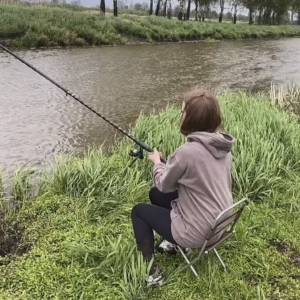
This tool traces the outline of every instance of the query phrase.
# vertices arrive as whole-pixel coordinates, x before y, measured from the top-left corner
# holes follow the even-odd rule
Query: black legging
[[[150,190],[149,195],[150,200],[152,204],[139,204],[133,207],[131,216],[132,218],[133,228],[139,252],[141,251],[145,260],[151,260],[154,253],[154,237],[153,230],[165,239],[171,243],[176,244],[171,232],[171,218],[170,214],[171,210],[171,201],[178,198],[178,191],[170,193],[162,193],[155,187]]]

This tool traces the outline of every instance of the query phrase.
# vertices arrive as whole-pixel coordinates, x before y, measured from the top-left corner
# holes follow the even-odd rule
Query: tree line
[[[291,23],[300,25],[300,0],[179,0],[178,5],[175,10],[177,18],[180,20],[189,20],[193,14],[195,21],[203,21],[210,16],[214,8],[219,7],[219,11],[218,18],[219,22],[223,21],[225,9],[231,9],[232,21],[234,24],[237,22],[238,12],[241,9],[247,9],[248,13],[248,20],[249,24],[256,23],[260,25],[278,25]],[[171,18],[172,16],[172,4],[171,0],[151,0],[147,9],[149,15],[161,16]],[[114,16],[118,16],[118,0],[113,0],[113,6]],[[105,0],[100,0],[100,10],[102,14],[105,14]],[[192,4],[194,5],[195,9],[191,11]]]

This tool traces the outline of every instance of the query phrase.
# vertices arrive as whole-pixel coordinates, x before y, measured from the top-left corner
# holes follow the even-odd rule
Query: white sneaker
[[[166,240],[162,240],[164,241],[158,246],[158,251],[162,253],[171,254],[176,254],[181,251],[179,251],[177,245],[171,243]],[[189,248],[182,248],[183,252],[187,255],[191,253],[192,250]]]
[[[160,267],[156,264],[155,263],[151,270],[149,276],[146,280],[146,281],[148,284],[149,285],[162,285],[164,280],[163,272],[162,271]]]

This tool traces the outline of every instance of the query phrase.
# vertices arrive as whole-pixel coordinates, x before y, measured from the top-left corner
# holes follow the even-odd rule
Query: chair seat
[[[213,249],[217,249],[219,245],[220,245],[226,240],[231,237],[234,233],[235,232],[231,232],[225,231],[222,235],[220,239],[215,243],[205,248],[205,251],[209,252],[213,250]]]
[[[177,247],[187,263],[186,267],[190,267],[190,268],[196,277],[200,277],[193,266],[196,261],[199,261],[202,256],[206,255],[213,250],[224,269],[227,273],[227,269],[217,250],[225,241],[235,234],[235,228],[240,217],[245,208],[248,204],[248,199],[244,198],[230,207],[221,212],[214,222],[208,235],[201,249],[199,249],[199,255],[191,263],[180,246]],[[226,230],[216,242],[213,240],[218,238],[218,234],[224,230]],[[227,216],[229,211],[232,212],[230,216]],[[227,218],[224,219],[225,215]]]

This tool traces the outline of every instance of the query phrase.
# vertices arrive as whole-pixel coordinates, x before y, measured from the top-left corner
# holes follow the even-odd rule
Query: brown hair
[[[216,132],[221,126],[222,122],[222,118],[221,111],[217,98],[208,91],[204,90],[196,90],[187,94],[184,99],[185,106],[182,115],[185,111],[185,118],[181,125],[181,134],[187,135],[193,132],[199,131],[212,132]]]

